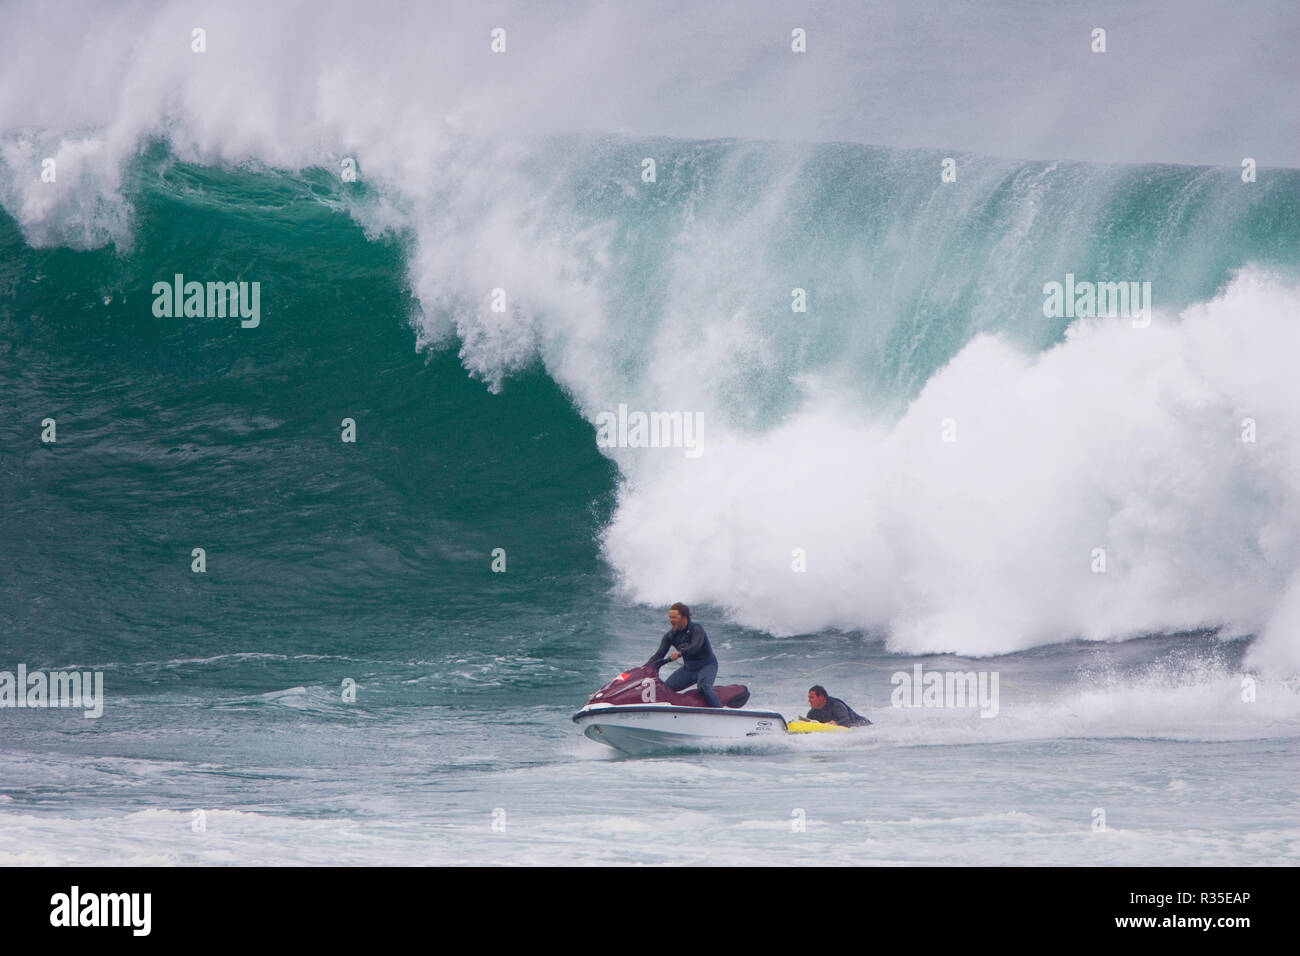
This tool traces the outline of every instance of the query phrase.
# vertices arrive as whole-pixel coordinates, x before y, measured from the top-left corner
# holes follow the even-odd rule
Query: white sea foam
[[[758,435],[718,434],[698,462],[645,457],[622,461],[630,476],[606,539],[608,553],[636,598],[659,604],[683,594],[727,606],[739,622],[785,634],[840,627],[887,628],[894,651],[993,654],[1076,638],[1106,639],[1167,630],[1221,627],[1228,636],[1264,631],[1249,663],[1288,672],[1300,665],[1295,572],[1300,563],[1300,396],[1290,359],[1300,352],[1300,290],[1258,271],[1246,271],[1220,297],[1138,330],[1118,319],[1077,323],[1061,346],[1029,356],[995,337],[977,337],[930,381],[899,422],[889,426],[868,426],[849,396],[812,392],[802,411],[779,427]],[[791,571],[794,548],[807,551],[807,572]],[[1255,420],[1256,442],[1242,442],[1245,418]],[[956,441],[943,441],[943,420],[954,420]],[[1105,548],[1105,572],[1098,574],[1094,548]]]

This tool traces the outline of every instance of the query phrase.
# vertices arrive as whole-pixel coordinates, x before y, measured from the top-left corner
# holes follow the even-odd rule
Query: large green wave
[[[270,626],[309,649],[327,618],[381,638],[394,628],[473,620],[474,634],[517,626],[519,608],[556,607],[575,586],[590,598],[607,585],[596,540],[612,509],[618,475],[594,445],[590,412],[624,397],[665,400],[652,371],[659,361],[712,370],[709,412],[734,425],[763,429],[798,407],[807,375],[835,378],[880,415],[897,414],[976,333],[993,331],[1034,350],[1060,342],[1069,321],[1044,318],[1042,285],[1065,278],[1151,281],[1156,308],[1174,310],[1211,296],[1247,263],[1294,271],[1300,259],[1300,171],[1266,169],[1250,184],[1234,169],[1029,162],[955,155],[956,181],[942,182],[944,154],[853,145],[653,140],[586,134],[548,139],[498,169],[461,167],[416,200],[381,182],[344,183],[333,172],[203,167],[179,162],[160,144],[144,152],[125,177],[130,232],[104,248],[72,249],[67,240],[33,249],[21,221],[0,217],[0,312],[6,530],[0,598],[13,609],[12,630],[51,649],[94,641],[211,640],[213,622],[235,638]],[[261,282],[263,322],[253,331],[230,319],[155,317],[152,286],[179,273],[192,280]],[[480,270],[438,271],[443,263],[488,257],[500,247],[466,209],[513,222],[526,236],[493,266],[530,322],[531,352],[510,329],[494,338]],[[569,290],[580,286],[596,304],[596,325],[566,326]],[[685,320],[679,354],[663,355],[664,331]],[[523,574],[493,575],[489,564],[498,547]],[[438,255],[422,260],[428,222],[437,224]],[[208,574],[190,573],[194,547],[208,550]],[[45,418],[57,420],[57,444],[39,441]],[[440,323],[455,330],[440,350],[429,330]],[[356,420],[357,443],[340,441],[343,418]],[[793,288],[806,292],[808,312],[791,312]]]

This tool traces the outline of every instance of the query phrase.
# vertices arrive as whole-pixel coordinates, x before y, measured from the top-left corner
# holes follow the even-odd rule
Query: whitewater
[[[789,34],[782,11],[761,6],[733,45],[709,60],[711,14],[681,10],[678,22],[573,3],[558,21],[515,5],[380,12],[347,25],[286,8],[73,5],[53,11],[7,10],[0,66],[0,670],[103,672],[103,714],[0,706],[0,861],[9,864],[683,863],[1293,865],[1300,857],[1295,775],[1300,750],[1300,176],[1294,156],[1260,163],[1253,178],[1165,118],[1187,157],[1124,159],[1044,137],[998,147],[949,114],[945,148],[920,127],[851,126],[872,111],[839,75],[853,48],[769,81],[773,111],[817,88],[824,108],[770,127],[732,81],[767,62],[763,28]],[[597,686],[651,653],[674,600],[689,603],[719,652],[722,682],[749,684],[752,705],[796,716],[815,682],[876,722],[852,739],[794,739],[625,759],[581,737],[569,719]],[[972,708],[895,706],[891,677],[917,668],[998,674],[996,717]],[[1051,284],[1132,282],[1151,296],[1141,316],[1050,307]],[[211,307],[223,285],[257,292],[257,322]],[[1008,40],[964,11],[954,15],[993,51]],[[492,29],[503,22],[511,52],[492,60]],[[628,440],[639,416],[655,423],[655,442]],[[631,65],[617,37],[642,41]]]

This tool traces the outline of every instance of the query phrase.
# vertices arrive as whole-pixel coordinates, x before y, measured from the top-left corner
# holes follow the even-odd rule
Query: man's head
[[[671,626],[674,631],[681,630],[690,624],[690,612],[688,607],[679,601],[671,606],[669,613],[669,621]]]
[[[811,708],[820,709],[826,706],[827,702],[827,694],[825,688],[820,685],[814,685],[808,692],[808,701]]]

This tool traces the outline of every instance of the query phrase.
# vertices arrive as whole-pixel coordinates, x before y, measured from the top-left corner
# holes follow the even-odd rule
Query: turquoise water
[[[654,140],[586,134],[539,140],[494,164],[465,163],[421,192],[305,171],[185,163],[157,141],[128,164],[117,212],[85,201],[40,235],[12,201],[0,219],[0,668],[102,670],[108,695],[103,716],[0,708],[0,858],[7,862],[701,862],[806,862],[812,846],[837,863],[1295,863],[1297,705],[1289,618],[1296,554],[1297,392],[1288,370],[1300,250],[1300,171],[1271,169],[1249,188],[1234,169],[1023,162],[961,155],[957,184],[939,183],[940,154],[850,145]],[[654,649],[671,600],[690,602],[720,652],[723,681],[748,683],[755,707],[800,712],[808,683],[822,682],[878,724],[852,741],[806,739],[629,761],[583,739],[568,719],[598,685]],[[1127,324],[1044,319],[1042,285],[1066,276],[1152,281],[1158,320],[1148,340],[1118,338]],[[709,424],[702,462],[596,447],[594,416],[625,401],[643,409],[697,409]],[[1000,715],[890,707],[891,675],[920,661],[935,669],[998,670],[1004,687]],[[152,286],[179,273],[188,279],[261,282],[262,322],[154,316]],[[943,465],[921,441],[952,413],[964,436]],[[1241,417],[1260,420],[1259,455],[1239,460]],[[656,189],[639,181],[643,155],[661,156]],[[1107,576],[1089,570],[1091,547],[1110,547]],[[791,547],[808,548],[808,574],[791,576]],[[810,312],[790,312],[793,287],[807,290]],[[493,288],[507,289],[506,313],[487,307]],[[1257,700],[1242,699],[1245,675],[1259,679]],[[40,441],[44,418],[56,420],[57,442]]]

